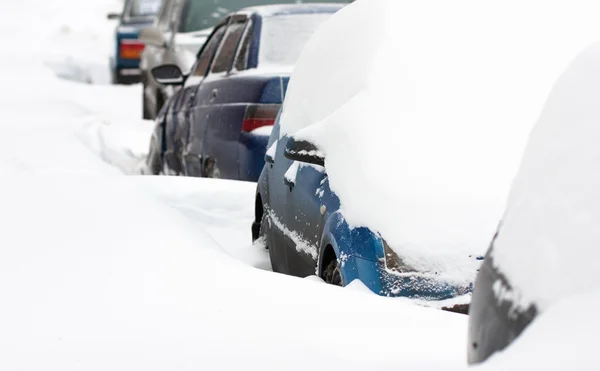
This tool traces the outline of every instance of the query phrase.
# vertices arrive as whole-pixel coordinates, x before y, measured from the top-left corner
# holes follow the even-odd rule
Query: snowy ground
[[[315,278],[299,279],[269,272],[268,254],[250,244],[254,184],[179,178],[131,176],[139,173],[153,124],[141,119],[141,88],[106,86],[113,25],[104,19],[106,12],[119,8],[116,0],[2,0],[4,12],[0,13],[0,70],[2,114],[0,144],[0,220],[2,227],[0,261],[0,370],[303,370],[336,369],[359,370],[449,370],[466,368],[466,316],[420,307],[404,301],[377,297],[356,283],[346,290],[329,286]]]

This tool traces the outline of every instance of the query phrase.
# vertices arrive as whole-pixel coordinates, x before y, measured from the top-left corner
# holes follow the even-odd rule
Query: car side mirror
[[[159,47],[166,47],[166,41],[163,32],[156,28],[152,27],[148,27],[140,30],[139,36],[139,40],[147,45],[151,45]]]
[[[159,84],[168,86],[169,85],[176,86],[184,84],[185,77],[180,69],[177,65],[167,64],[156,67],[151,70],[151,73],[153,77]]]
[[[122,15],[119,13],[111,13],[107,14],[107,19],[110,20],[115,20],[120,19]]]
[[[323,154],[315,145],[308,141],[304,140],[296,139],[293,137],[288,137],[284,151],[284,156],[291,160],[312,164],[322,166],[324,166],[325,159]]]

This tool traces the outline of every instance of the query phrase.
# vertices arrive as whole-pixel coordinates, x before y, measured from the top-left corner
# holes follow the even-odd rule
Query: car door
[[[202,153],[207,125],[207,121],[210,116],[210,96],[200,89],[220,44],[226,31],[228,20],[225,20],[219,23],[199,53],[196,62],[192,68],[190,75],[186,80],[183,89],[183,94],[187,96],[187,105],[180,110],[177,114],[178,119],[184,124],[178,126],[179,130],[179,136],[182,141],[182,163],[183,173],[188,176],[203,176],[202,169]]]
[[[326,181],[326,174],[323,168],[304,165],[288,159],[284,155],[288,136],[279,137],[279,116],[273,129],[273,135],[278,136],[269,146],[265,160],[267,169],[268,197],[264,211],[268,217],[270,234],[268,244],[274,271],[303,277],[314,274],[317,261],[318,250],[323,228],[323,219],[320,200],[323,194],[321,191]]]
[[[230,179],[239,179],[239,167],[238,163],[239,139],[246,105],[241,104],[245,95],[240,86],[236,84],[235,78],[231,73],[232,68],[238,46],[246,25],[247,18],[244,14],[231,17],[229,25],[206,78],[199,89],[199,94],[209,97],[206,110],[208,124],[202,155],[204,162],[204,172],[205,176]]]
[[[285,220],[291,235],[295,237],[293,241],[288,241],[287,258],[288,269],[290,274],[303,277],[314,274],[318,256],[318,251],[323,230],[325,207],[321,201],[323,194],[323,186],[326,181],[327,175],[324,167],[293,161],[281,180],[288,188],[288,193],[286,201]]]
[[[280,138],[280,113],[275,122],[271,136],[266,150],[264,171],[266,174],[267,188],[266,197],[263,201],[263,213],[267,216],[262,222],[267,224],[261,227],[267,231],[267,244],[273,271],[286,274],[290,274],[288,267],[288,251],[292,243],[287,223],[285,219],[289,189],[282,181],[284,175],[288,170],[292,162],[284,156],[285,143],[286,137]]]

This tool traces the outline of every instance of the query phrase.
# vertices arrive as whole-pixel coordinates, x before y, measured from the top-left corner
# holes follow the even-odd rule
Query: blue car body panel
[[[340,200],[330,188],[326,169],[312,165],[295,163],[284,156],[286,136],[280,138],[279,117],[267,146],[276,154],[272,157],[268,156],[257,186],[256,213],[253,229],[253,238],[263,238],[269,250],[273,271],[303,277],[315,274],[322,277],[327,264],[333,259],[337,259],[345,284],[358,279],[376,294],[387,296],[401,296],[435,300],[447,299],[470,292],[473,286],[457,287],[417,274],[399,274],[386,268],[384,242],[379,234],[365,227],[351,228],[340,209]],[[299,166],[295,176],[290,176],[295,166]]]

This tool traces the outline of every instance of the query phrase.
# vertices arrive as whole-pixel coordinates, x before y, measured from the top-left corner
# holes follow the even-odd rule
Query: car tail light
[[[127,59],[140,59],[140,58],[145,46],[143,43],[136,39],[121,39],[120,41],[119,52],[120,58]]]
[[[274,124],[281,105],[279,104],[252,104],[247,107],[246,110],[242,127],[242,132],[250,132],[259,128],[267,126],[273,126]]]

